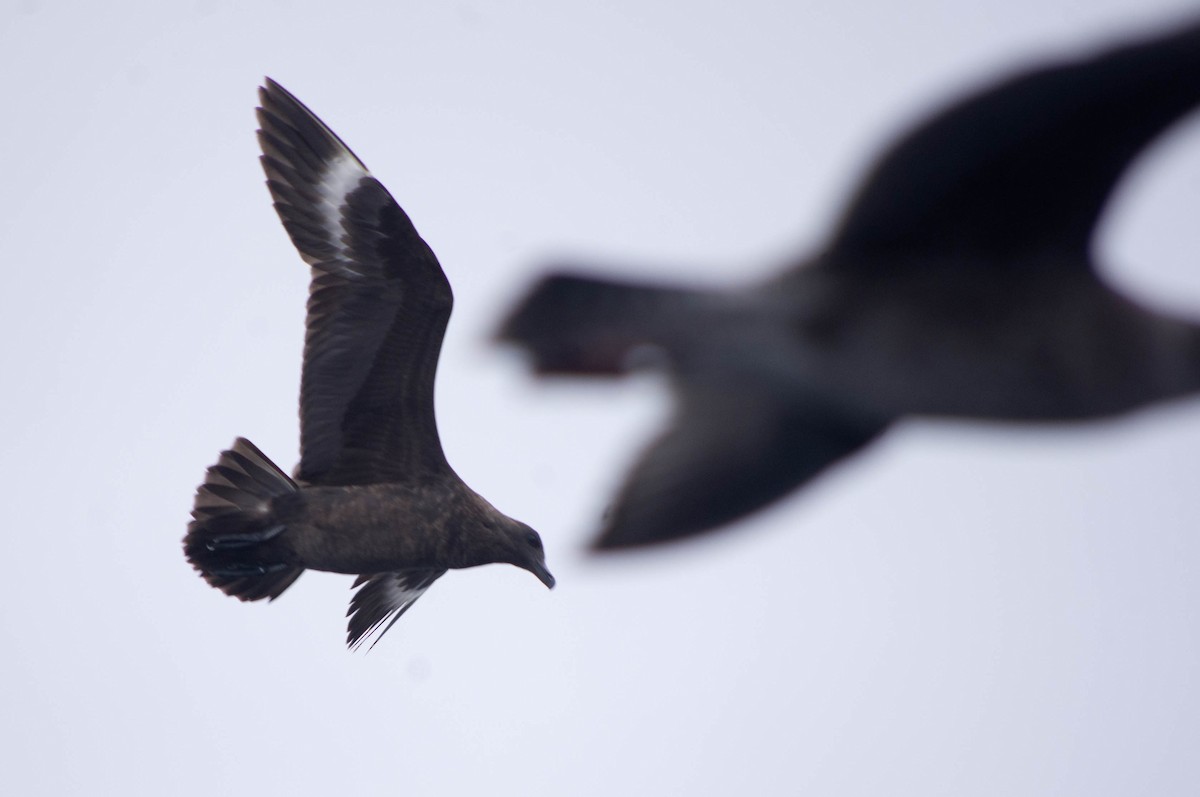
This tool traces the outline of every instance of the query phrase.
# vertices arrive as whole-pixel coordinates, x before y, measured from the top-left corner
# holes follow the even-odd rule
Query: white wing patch
[[[434,581],[447,571],[443,570],[410,570],[359,576],[352,586],[360,587],[352,599],[348,615],[349,619],[347,640],[351,650],[358,650],[368,638],[374,637],[368,650],[374,646],[408,608],[423,594]]]
[[[354,155],[343,149],[337,158],[326,163],[317,187],[321,200],[320,210],[322,222],[337,253],[337,272],[346,276],[364,276],[358,271],[349,266],[354,262],[346,241],[349,232],[342,223],[342,209],[345,205],[347,196],[366,178],[371,178],[370,173]]]

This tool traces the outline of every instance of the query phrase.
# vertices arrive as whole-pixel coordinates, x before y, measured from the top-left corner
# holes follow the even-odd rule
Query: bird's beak
[[[556,581],[552,574],[548,570],[543,563],[536,562],[531,564],[529,569],[546,587],[550,589],[554,588]]]

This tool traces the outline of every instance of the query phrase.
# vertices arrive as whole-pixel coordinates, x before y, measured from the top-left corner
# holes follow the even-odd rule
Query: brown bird
[[[1096,227],[1113,188],[1131,161],[1159,132],[1200,103],[1200,23],[1190,24],[1083,58],[1026,70],[949,106],[895,142],[870,169],[824,248],[767,282],[724,291],[664,285],[622,283],[580,273],[554,273],[538,283],[507,319],[497,336],[527,349],[538,372],[614,376],[649,362],[666,368],[678,403],[673,422],[635,464],[604,523],[596,548],[623,548],[682,538],[730,523],[792,492],[831,465],[865,447],[898,419],[913,415],[1032,422],[1098,419],[1200,391],[1200,325],[1138,305],[1102,280],[1093,254]]]
[[[267,78],[257,111],[263,167],[279,218],[311,271],[300,401],[301,458],[292,480],[246,439],[238,438],[209,470],[197,492],[184,546],[187,559],[212,586],[244,601],[278,598],[306,569],[358,574],[349,612],[348,644],[355,649],[371,636],[378,640],[446,569],[507,562],[532,572],[548,587],[554,587],[538,534],[525,524],[505,516],[467,486],[448,464],[441,446],[434,415],[434,380],[440,349],[453,302],[450,286],[432,250],[418,235],[407,215],[346,145],[316,115],[275,82]]]

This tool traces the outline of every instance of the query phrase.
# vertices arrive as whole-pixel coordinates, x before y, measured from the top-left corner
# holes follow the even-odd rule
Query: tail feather
[[[289,562],[285,549],[275,541],[286,528],[272,516],[271,499],[299,490],[296,483],[247,440],[239,437],[230,449],[222,452],[217,463],[207,470],[204,483],[197,489],[191,521],[183,542],[187,559],[209,584],[244,601],[276,598],[300,576],[304,569]]]
[[[662,286],[636,285],[571,274],[554,274],[541,280],[517,306],[502,325],[496,336],[499,341],[520,345],[532,355],[534,368],[540,373],[615,375],[630,370],[640,349],[667,347],[666,333],[676,325],[681,311],[690,307],[697,296],[697,292]]]

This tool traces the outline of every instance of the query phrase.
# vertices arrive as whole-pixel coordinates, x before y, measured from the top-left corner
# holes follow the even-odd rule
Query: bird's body
[[[433,393],[438,356],[454,299],[439,262],[394,199],[335,134],[281,86],[269,80],[260,93],[262,163],[277,212],[300,255],[312,267],[301,386],[301,458],[294,481],[248,441],[239,438],[209,470],[198,492],[184,545],[187,558],[210,584],[242,600],[275,599],[307,568],[359,575],[351,604],[348,639],[352,647],[381,636],[445,570],[505,562],[528,570],[553,587],[539,536],[526,525],[504,515],[464,484],[446,461],[435,424]]]
[[[417,482],[328,487],[310,486],[275,501],[271,509],[276,519],[287,527],[287,553],[306,568],[346,574],[378,573],[394,569],[398,561],[413,569],[466,568],[505,560],[507,550],[501,545],[481,545],[480,535],[470,532],[484,526],[499,512],[459,480],[428,480]],[[421,533],[426,529],[445,530],[437,534]]]
[[[758,340],[758,353],[721,351],[725,343],[712,344],[726,363],[751,363],[747,368],[768,375],[777,390],[815,391],[877,416],[926,415],[1009,421],[1072,421],[1104,417],[1200,390],[1200,329],[1191,322],[1143,308],[1088,273],[1032,267],[1020,273],[966,272],[956,263],[899,271],[867,281],[845,277],[837,268],[806,267],[788,275],[787,290],[775,283],[756,290],[754,322],[760,329],[727,337],[736,341]],[[776,322],[763,325],[762,309],[777,303]],[[925,323],[911,323],[915,314]]]
[[[1162,130],[1200,104],[1200,23],[1194,22],[1157,36],[1113,47],[1089,57],[1029,69],[950,104],[889,146],[868,172],[822,249],[762,284],[724,290],[626,283],[569,271],[545,277],[508,317],[498,337],[526,348],[539,372],[613,376],[645,362],[665,366],[678,403],[674,421],[647,449],[629,474],[596,544],[602,548],[636,546],[684,537],[724,525],[775,500],[871,442],[899,418],[921,416],[1047,423],[1103,418],[1200,391],[1200,324],[1142,306],[1105,283],[1092,256],[1095,231],[1110,194],[1129,163]]]

